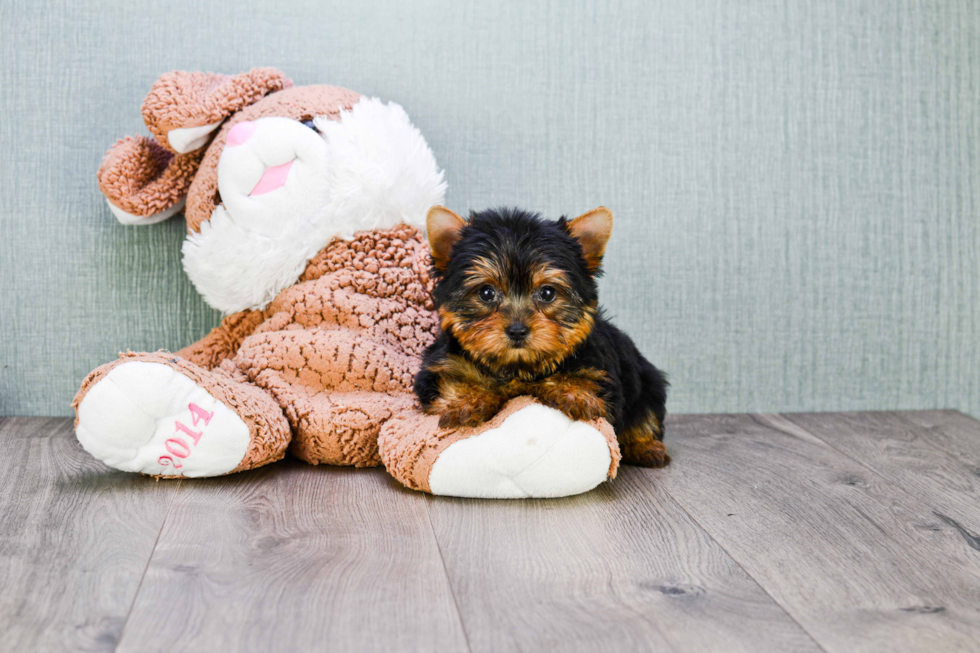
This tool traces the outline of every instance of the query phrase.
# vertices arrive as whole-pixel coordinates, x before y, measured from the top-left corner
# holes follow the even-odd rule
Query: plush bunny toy
[[[221,324],[200,341],[178,352],[128,353],[90,373],[75,398],[77,438],[87,451],[113,468],[163,477],[215,476],[254,468],[281,459],[286,451],[311,464],[384,466],[407,487],[437,494],[499,498],[561,496],[582,492],[615,475],[620,456],[616,438],[606,421],[576,422],[525,397],[512,400],[492,421],[475,428],[439,430],[437,417],[420,413],[411,386],[421,353],[439,329],[430,298],[429,250],[421,231],[428,207],[442,202],[446,185],[428,146],[401,107],[333,86],[296,87],[278,70],[262,68],[234,76],[183,72],[167,73],[155,83],[143,104],[143,116],[152,136],[120,139],[106,155],[97,177],[113,214],[124,224],[154,224],[184,210],[188,234],[183,246],[184,269],[206,302],[226,315]]]

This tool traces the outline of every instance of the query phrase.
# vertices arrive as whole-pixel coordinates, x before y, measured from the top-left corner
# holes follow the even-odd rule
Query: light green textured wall
[[[674,385],[669,407],[674,412],[831,410],[954,407],[980,417],[980,12],[971,0],[916,2],[567,2],[326,2],[319,0],[231,2],[0,2],[0,255],[0,415],[70,414],[69,401],[85,373],[124,349],[179,348],[204,334],[219,318],[198,297],[179,266],[182,219],[149,228],[122,227],[111,219],[94,182],[101,155],[118,136],[143,132],[138,105],[158,74],[174,68],[236,72],[258,65],[276,65],[300,83],[332,83],[402,103],[431,143],[450,183],[448,203],[457,210],[516,203],[556,216],[606,204],[617,218],[601,292],[606,306],[650,358],[670,372]]]

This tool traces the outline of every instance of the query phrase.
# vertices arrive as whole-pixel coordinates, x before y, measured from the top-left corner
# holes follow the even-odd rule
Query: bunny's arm
[[[228,316],[222,320],[221,324],[199,341],[175,353],[180,357],[207,369],[214,369],[224,360],[235,356],[243,340],[254,332],[266,318],[262,311],[245,310]]]

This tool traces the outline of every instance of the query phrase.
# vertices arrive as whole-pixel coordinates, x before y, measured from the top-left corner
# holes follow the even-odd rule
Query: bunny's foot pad
[[[85,450],[109,466],[119,470],[166,477],[198,477],[215,476],[259,466],[282,458],[289,441],[289,430],[281,411],[271,398],[259,389],[235,380],[221,371],[212,372],[169,354],[128,354],[116,362],[98,368],[86,379],[74,402],[77,411],[76,436]]]
[[[478,498],[543,498],[568,496],[582,493],[615,476],[621,453],[612,428],[604,419],[585,422],[571,420],[560,412],[535,402],[526,396],[512,400],[491,420],[477,427],[439,429],[437,416],[414,413],[388,421],[378,441],[381,457],[389,472],[407,487],[439,495]]]

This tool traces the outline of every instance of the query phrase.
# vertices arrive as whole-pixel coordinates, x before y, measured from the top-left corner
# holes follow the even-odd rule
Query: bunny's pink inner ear
[[[212,73],[176,71],[165,74],[153,85],[142,106],[144,120],[151,133],[169,150],[179,153],[188,153],[201,148],[209,142],[212,134],[226,118],[270,93],[291,87],[293,83],[275,68],[256,68],[244,73],[231,76]]]
[[[170,217],[180,211],[201,159],[201,153],[175,155],[153,139],[143,136],[122,138],[106,154],[98,173],[99,186],[106,198],[114,215],[124,224],[154,224]]]

